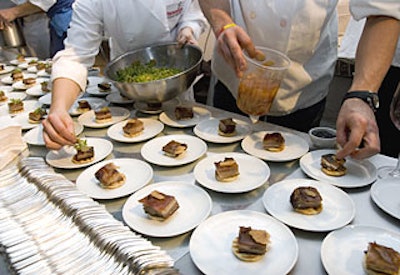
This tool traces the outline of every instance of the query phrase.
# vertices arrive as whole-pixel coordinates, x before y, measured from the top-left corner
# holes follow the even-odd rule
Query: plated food
[[[265,254],[269,248],[270,244],[270,236],[267,231],[258,229],[252,229],[251,227],[241,226],[240,225],[238,237],[235,238],[232,243],[232,250],[235,256],[241,260],[248,262],[252,262],[259,261]]]
[[[95,174],[95,178],[99,181],[100,186],[105,189],[113,189],[117,188],[121,186],[125,183],[126,178],[124,174],[119,171],[118,172],[118,168],[114,163],[110,162],[105,165],[98,170]]]
[[[78,105],[77,110],[79,113],[83,113],[91,110],[92,108],[90,104],[87,100],[81,99],[83,100],[78,100]]]
[[[53,167],[67,169],[75,169],[89,166],[104,159],[111,153],[113,148],[113,144],[109,141],[105,139],[97,138],[85,138],[84,141],[86,141],[86,146],[93,147],[94,154],[93,159],[89,161],[86,161],[86,155],[80,156],[83,157],[83,162],[75,161],[77,162],[71,161],[77,153],[77,149],[65,146],[61,149],[56,151],[54,150],[49,151],[46,155],[46,162]],[[90,154],[86,154],[89,159]]]
[[[103,107],[94,111],[95,117],[95,121],[98,123],[103,123],[110,122],[112,119],[112,114],[109,108],[107,107]]]
[[[209,118],[211,114],[207,109],[195,106],[192,107],[193,114],[192,118],[181,119],[177,119],[176,115],[175,114],[175,106],[165,106],[168,107],[165,112],[162,112],[159,116],[160,121],[169,126],[179,128],[191,127],[196,125],[202,121],[208,119],[210,119]],[[188,106],[186,105],[186,107],[190,107]]]
[[[24,79],[24,74],[23,74],[21,69],[14,69],[11,73],[11,78],[13,82],[16,82]]]
[[[336,229],[345,226],[353,220],[356,212],[354,203],[347,193],[337,187],[325,182],[307,179],[290,179],[277,182],[267,188],[262,198],[263,204],[268,213],[289,226],[303,230],[314,232],[324,232]],[[313,187],[311,188],[306,188],[312,195],[306,193],[307,199],[300,201],[301,207],[298,204],[292,205],[291,196],[304,188],[302,187]]]
[[[5,93],[4,91],[0,90],[0,102],[5,102],[9,99],[8,98]]]
[[[190,231],[207,218],[211,212],[212,204],[211,199],[207,192],[195,185],[187,182],[179,181],[166,181],[149,184],[138,190],[127,199],[122,209],[122,216],[125,223],[135,231],[148,236],[159,237],[169,237],[178,235]],[[171,216],[165,220],[159,220],[150,218],[143,208],[143,204],[139,201],[154,191],[171,196],[173,196],[179,205],[179,209]]]
[[[162,147],[162,151],[166,154],[165,155],[170,157],[175,158],[181,155],[187,151],[188,145],[184,143],[179,142],[174,140],[172,140]]]
[[[268,161],[276,161],[278,162],[294,160],[299,158],[306,154],[309,150],[309,146],[308,141],[299,135],[286,132],[279,132],[284,139],[284,148],[283,145],[283,140],[275,134],[273,134],[277,131],[259,131],[245,137],[242,142],[241,145],[244,151],[252,155]],[[270,150],[266,150],[263,143],[266,143]],[[267,136],[267,140],[264,142],[265,136]],[[270,151],[271,149],[274,151]]]
[[[164,221],[173,215],[177,211],[179,207],[179,203],[173,195],[169,195],[156,190],[154,190],[149,194],[138,201],[143,205],[144,212],[152,219],[155,219],[160,221]]]
[[[321,156],[321,169],[326,175],[331,176],[340,177],[346,174],[347,170],[347,169],[344,164],[345,164],[346,160],[344,159],[338,159],[335,154],[329,153],[330,154],[325,154]]]
[[[111,83],[106,81],[104,81],[98,84],[97,85],[97,86],[101,92],[110,92],[112,87]]]
[[[196,180],[199,184],[207,188],[218,192],[229,193],[240,193],[249,191],[260,187],[268,181],[270,174],[269,166],[263,161],[257,158],[244,153],[240,153],[230,152],[231,153],[210,154],[205,158],[199,161],[196,165],[193,172]],[[216,167],[216,163],[223,163],[222,167],[218,168]],[[225,181],[231,179],[231,181],[227,182]],[[219,170],[216,175],[217,168]],[[225,158],[228,161],[224,162]]]
[[[279,152],[285,149],[285,139],[280,132],[276,132],[268,133],[269,132],[265,133],[262,143],[263,141],[263,148],[268,151],[275,152]]]
[[[298,246],[296,238],[290,229],[279,221],[269,215],[257,211],[245,210],[235,210],[233,211],[225,211],[212,216],[199,225],[191,235],[189,246],[190,254],[193,261],[203,274],[261,274],[266,275],[289,274],[297,260],[298,254]],[[239,259],[232,252],[232,242],[238,235],[238,231],[241,226],[257,230],[265,230],[268,235],[264,237],[264,233],[261,233],[262,237],[260,242],[262,243],[269,238],[266,245],[267,253],[258,260],[253,262],[249,262]],[[261,243],[259,247],[265,247]],[[263,248],[261,248],[257,251],[263,251]]]
[[[365,186],[370,184],[375,181],[377,176],[377,172],[376,168],[371,161],[367,160],[361,160],[361,161],[350,158],[347,158],[345,165],[346,169],[346,173],[339,177],[325,174],[322,170],[321,161],[321,156],[329,154],[336,154],[336,150],[323,149],[321,150],[315,150],[308,153],[303,156],[300,160],[300,167],[305,174],[314,179],[319,180],[330,183],[336,186],[340,187],[349,188],[353,188]],[[338,171],[342,174],[343,169]]]
[[[400,253],[390,247],[379,244],[375,242],[370,242],[367,249],[365,253],[364,262],[364,267],[368,275],[396,275],[400,274]]]
[[[188,106],[176,106],[174,112],[176,121],[177,120],[188,120],[193,118],[194,117],[193,108]]]
[[[35,124],[39,124],[44,118],[47,113],[46,109],[42,108],[43,107],[39,107],[34,110],[35,111],[29,112],[29,122]]]
[[[123,121],[117,123],[108,128],[107,135],[114,140],[119,142],[130,143],[134,143],[144,141],[149,139],[159,134],[164,128],[164,124],[156,119],[148,118],[140,118],[140,123],[134,123],[132,128],[128,128],[132,125],[127,123],[130,119]],[[126,127],[126,129],[123,128]]]
[[[137,118],[132,118],[128,120],[122,128],[124,136],[130,137],[134,137],[140,135],[144,130],[144,125],[143,121]]]
[[[236,127],[237,123],[231,118],[225,118],[227,119],[223,119],[219,120],[218,129],[218,134],[222,136],[232,136],[236,135]]]
[[[294,210],[294,211],[307,215],[313,215],[318,214],[322,211],[323,207],[322,202],[322,198],[317,188],[310,186],[301,186],[296,188],[295,188],[290,197],[290,202]]]
[[[77,164],[81,164],[91,162],[93,161],[95,153],[94,151],[94,147],[88,145],[86,140],[78,138],[76,143],[74,145],[75,150],[76,148],[76,152],[72,158],[72,162]]]
[[[8,103],[8,110],[9,114],[13,115],[16,114],[20,113],[24,111],[24,104],[22,100],[20,99],[10,99],[10,101]]]
[[[224,182],[228,182],[236,180],[240,173],[239,171],[239,167],[237,163],[234,158],[230,157],[225,157],[224,160],[218,161],[219,162],[214,162],[215,168],[215,178],[219,181]]]
[[[323,241],[321,247],[321,259],[325,269],[328,274],[394,274],[398,274],[398,267],[399,256],[395,256],[400,252],[400,235],[397,230],[393,231],[380,227],[361,225],[350,225],[334,231],[333,231],[326,236]],[[370,253],[370,260],[369,269],[376,269],[383,271],[379,273],[376,270],[371,273],[366,268],[366,253]],[[374,243],[379,246],[373,245],[369,248],[370,243]]]
[[[105,160],[90,166],[81,173],[79,175],[76,181],[77,188],[83,193],[92,198],[106,200],[124,197],[130,195],[151,182],[154,174],[152,167],[144,161],[132,158],[112,158],[114,159]],[[111,173],[105,173],[115,176],[112,176],[111,186],[114,187],[114,180],[118,186],[120,181],[119,179],[122,174],[125,179],[124,184],[121,185],[115,188],[104,188],[96,177],[96,173],[102,168],[111,163],[119,173],[119,175],[112,171],[115,169],[110,170]],[[101,154],[100,149],[96,148],[97,155]]]

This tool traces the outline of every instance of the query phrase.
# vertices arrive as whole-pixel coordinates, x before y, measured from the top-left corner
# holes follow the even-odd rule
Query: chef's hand
[[[47,149],[53,149],[57,150],[66,145],[73,145],[76,141],[76,137],[74,131],[74,126],[73,121],[68,112],[64,110],[54,110],[50,109],[50,111],[46,119],[42,121],[43,127],[43,136]]]
[[[380,145],[379,132],[374,113],[366,103],[359,99],[355,98],[351,99],[347,99],[343,104],[340,110],[336,123],[337,137],[337,141],[341,149],[336,154],[339,159],[345,158],[346,156],[350,156],[355,159],[363,159],[374,155],[380,152]]]
[[[243,50],[247,52],[247,53],[250,58],[255,58],[262,61],[265,56],[261,52],[256,50],[255,46],[251,39],[245,31],[239,26],[232,24],[228,24],[234,26],[227,28],[221,32],[217,33],[217,41],[218,51],[230,65],[234,70],[239,79],[247,68],[247,63],[245,57],[244,59]]]
[[[194,36],[192,28],[188,27],[185,27],[179,31],[179,33],[177,37],[177,41],[180,46],[182,46],[186,44],[197,45],[198,45],[198,43]]]
[[[8,9],[4,9],[0,10],[0,30],[4,29],[5,27],[10,25],[10,21],[11,22],[16,19],[16,15],[12,8]]]

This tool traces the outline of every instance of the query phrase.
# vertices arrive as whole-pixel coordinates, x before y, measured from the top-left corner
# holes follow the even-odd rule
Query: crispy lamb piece
[[[285,145],[285,140],[281,133],[277,132],[272,132],[274,133],[266,133],[263,139],[263,148],[270,151],[282,151]]]
[[[88,146],[86,142],[86,140],[82,140],[78,139],[76,144],[74,146],[77,151],[77,152],[73,157],[73,162],[78,163],[84,163],[90,161],[91,161],[94,156],[94,147],[92,146]]]
[[[342,160],[337,159],[335,154],[326,154],[321,156],[321,166],[329,170],[335,171],[340,170],[344,168],[345,159],[340,159]]]
[[[22,71],[18,69],[14,69],[16,70],[13,70],[11,74],[11,78],[12,78],[14,82],[21,80],[23,80],[23,76],[24,78]]]
[[[5,92],[0,90],[0,102],[8,101],[7,100],[8,98],[5,94]]]
[[[44,92],[50,92],[50,90],[48,86],[49,82],[48,81],[44,81],[40,83],[41,85],[41,90]]]
[[[168,195],[160,192],[156,190],[154,190],[147,196],[138,201],[143,204],[144,211],[151,216],[164,220],[171,216],[179,207],[178,203],[174,196]]]
[[[222,161],[216,162],[214,163],[215,167],[215,175],[217,179],[218,180],[222,181],[230,179],[235,179],[233,178],[239,175],[239,168],[237,162],[233,159],[235,158],[225,157],[226,158]]]
[[[233,120],[232,118],[226,118],[228,119],[223,119],[219,121],[219,131],[224,134],[230,134],[234,133],[236,128],[236,124]]]
[[[47,113],[46,110],[39,107],[40,108],[35,109],[34,111],[29,113],[29,120],[36,122],[38,122],[42,120]]]
[[[111,119],[112,117],[112,115],[110,109],[107,107],[103,107],[100,109],[95,111],[95,115],[96,121],[106,121]]]
[[[78,109],[82,111],[87,111],[92,109],[91,106],[87,100],[79,100],[78,103]]]
[[[264,230],[255,230],[250,227],[245,227],[241,226],[239,231],[238,242],[239,248],[238,248],[240,253],[247,253],[251,254],[262,255],[266,253],[267,245],[269,241],[269,234]]]
[[[173,157],[176,157],[183,153],[187,150],[187,144],[181,143],[174,140],[172,140],[164,146],[163,145],[162,151],[164,151],[166,155]]]
[[[26,78],[22,80],[23,84],[29,86],[34,85],[36,83],[36,79],[32,77],[28,78]]]
[[[140,133],[144,130],[144,126],[143,122],[140,119],[135,118],[129,119],[123,128],[124,135],[125,134],[129,136],[134,136]]]
[[[98,84],[98,87],[100,91],[109,91],[111,88],[111,83],[107,82],[102,82]]]
[[[175,109],[175,117],[177,120],[181,120],[192,119],[194,115],[193,112],[193,108],[190,107],[178,106]]]
[[[309,186],[304,186],[306,187],[299,187],[295,189],[292,193],[290,197],[290,201],[293,207],[293,208],[298,209],[317,208],[321,206],[322,198],[317,189],[313,187]]]
[[[400,253],[389,247],[384,246],[376,243],[377,242],[372,242],[368,244],[368,249],[366,252],[365,266],[367,270],[371,270],[379,274],[397,275],[400,274]]]
[[[20,112],[22,112],[24,109],[24,104],[21,100],[17,99],[11,99],[9,103],[8,102],[9,112],[10,114],[14,114]]]
[[[111,188],[120,186],[125,180],[125,176],[120,172],[116,169],[119,168],[113,163],[108,163],[101,168],[95,173],[95,177],[100,183],[102,187],[107,188]]]

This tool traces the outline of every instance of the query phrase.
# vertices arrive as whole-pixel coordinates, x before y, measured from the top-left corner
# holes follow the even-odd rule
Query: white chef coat
[[[264,46],[279,50],[286,54],[292,61],[270,110],[270,115],[281,116],[311,106],[326,97],[329,84],[333,76],[334,68],[337,57],[338,31],[337,12],[336,7],[338,0],[292,0],[288,1],[280,0],[273,1],[247,0],[231,0],[231,13],[235,22],[246,30],[256,45]],[[353,16],[358,19],[371,15],[387,15],[400,18],[400,0],[351,0],[350,5]],[[235,97],[237,96],[238,80],[233,71],[218,52],[214,49],[214,58],[212,64],[212,69],[217,78],[224,83]]]
[[[128,51],[143,47],[151,44],[168,41],[175,41],[179,30],[185,27],[192,27],[196,39],[204,31],[206,20],[201,11],[197,0],[77,0],[73,5],[73,16],[65,42],[65,50],[59,51],[53,59],[54,63],[52,69],[52,80],[59,78],[67,78],[76,82],[84,91],[86,87],[87,69],[93,65],[104,35],[111,39],[111,59]]]
[[[354,18],[350,18],[343,37],[342,42],[339,48],[338,56],[342,58],[352,59],[356,58],[355,57],[357,47],[366,19],[363,19],[357,22]],[[394,57],[392,63],[393,66],[400,67],[400,39],[399,39]]]
[[[44,11],[46,12],[58,1],[54,0],[28,0],[30,3],[40,8]]]

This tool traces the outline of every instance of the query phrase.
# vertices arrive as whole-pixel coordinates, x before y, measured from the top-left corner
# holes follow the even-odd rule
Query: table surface
[[[262,186],[252,191],[240,194],[224,194],[205,189],[212,199],[213,205],[210,216],[228,210],[245,209],[267,213],[261,201],[262,195],[269,186],[284,179],[293,178],[307,178],[299,168],[299,160],[284,162],[267,162],[271,172],[269,180]],[[371,225],[398,232],[400,227],[400,221],[390,216],[378,208],[370,197],[370,185],[365,187],[348,189],[344,191],[354,200],[356,211],[355,219],[349,224],[358,225]],[[290,274],[326,274],[320,258],[320,249],[322,241],[329,232],[309,232],[297,229],[291,228],[299,244],[299,257]],[[189,232],[175,237],[163,238],[147,237],[153,244],[162,247],[175,261],[175,265],[182,274],[202,274],[191,260],[189,249],[189,241],[193,230]],[[106,159],[121,158],[134,158],[144,160],[140,153],[141,148],[145,142],[135,143],[121,143],[111,140],[106,133],[108,128],[98,129],[85,128],[83,134],[87,137],[100,137],[110,140],[113,144],[113,152]],[[151,164],[154,171],[153,183],[174,180],[185,181],[196,184],[193,174],[194,167],[200,160],[178,167],[163,167]],[[310,144],[310,150],[314,149],[307,134],[264,122],[259,122],[253,126],[253,132],[262,131],[283,131],[293,133],[302,137]],[[100,201],[115,218],[122,221],[122,207],[128,197]],[[208,154],[228,152],[243,152],[239,142],[228,144],[222,144],[208,143]],[[217,118],[230,117],[246,120],[248,119],[236,114],[229,113],[212,107],[196,103],[196,105],[206,108],[211,111],[213,117]],[[186,128],[174,128],[166,126],[160,135],[183,134],[194,135],[192,127]],[[75,181],[79,175],[85,168],[71,170],[55,169],[71,181]],[[396,159],[378,155],[370,159],[377,167],[381,165],[394,164]],[[48,151],[45,147],[29,145],[30,156],[38,156],[45,157]],[[157,116],[144,114],[131,108],[131,116],[157,118]]]

